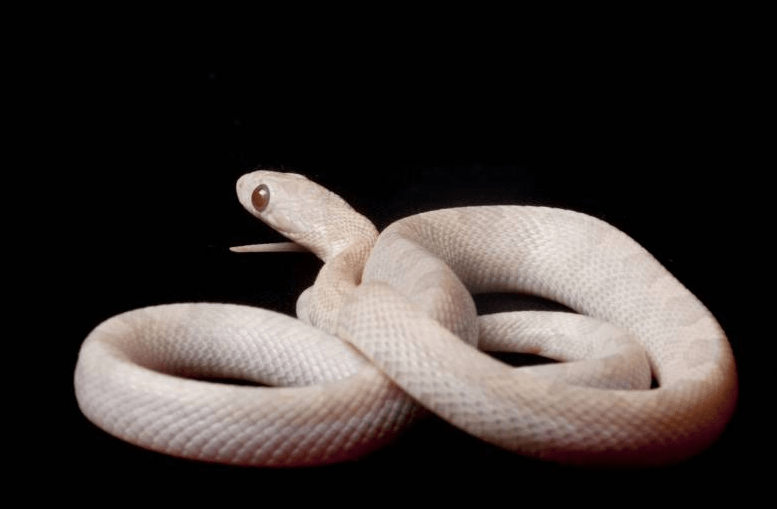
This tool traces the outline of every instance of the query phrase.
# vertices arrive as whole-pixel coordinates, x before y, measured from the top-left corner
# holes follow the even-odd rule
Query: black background
[[[746,322],[754,238],[743,218],[758,217],[750,192],[763,184],[746,159],[739,130],[738,103],[727,98],[725,86],[709,80],[711,71],[679,63],[659,74],[624,65],[605,74],[587,64],[555,75],[454,72],[427,83],[412,72],[401,74],[376,70],[340,81],[332,68],[309,68],[290,75],[197,71],[157,73],[137,69],[57,75],[44,119],[47,159],[35,202],[44,213],[31,226],[43,243],[46,270],[38,288],[57,309],[31,323],[55,343],[47,377],[46,442],[31,471],[62,470],[111,486],[163,482],[172,491],[194,486],[252,490],[294,490],[318,481],[350,490],[382,481],[420,483],[432,492],[471,483],[492,490],[529,489],[577,480],[624,485],[639,491],[657,481],[663,486],[685,486],[689,495],[714,488],[747,463],[754,443],[749,429],[756,382],[748,366],[754,356]],[[421,424],[385,450],[352,464],[300,470],[243,469],[196,463],[163,456],[122,443],[93,426],[78,411],[71,383],[80,342],[97,323],[127,309],[168,302],[203,301],[246,303],[291,313],[297,294],[311,283],[320,263],[306,254],[236,255],[227,251],[231,245],[277,240],[278,236],[246,214],[235,198],[234,181],[258,165],[283,168],[305,174],[340,195],[381,227],[411,213],[448,206],[504,203],[552,205],[584,211],[616,225],[645,246],[709,307],[727,331],[738,362],[742,392],[738,412],[721,440],[702,455],[678,466],[646,471],[591,471],[548,465],[503,453],[435,420]]]

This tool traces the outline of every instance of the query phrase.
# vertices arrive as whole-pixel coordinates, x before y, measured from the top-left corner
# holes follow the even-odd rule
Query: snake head
[[[264,170],[258,170],[242,176],[238,181],[236,187],[238,199],[245,209],[250,213],[295,243],[311,251],[323,260],[327,260],[341,252],[352,243],[364,240],[372,242],[377,235],[377,231],[370,221],[350,207],[342,198],[321,186],[298,174]],[[267,250],[250,248],[240,250]]]

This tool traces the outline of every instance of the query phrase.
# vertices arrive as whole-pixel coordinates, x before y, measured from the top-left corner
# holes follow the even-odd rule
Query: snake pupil
[[[251,198],[252,204],[255,209],[260,212],[264,210],[267,206],[269,204],[270,196],[269,188],[265,184],[261,184],[255,188],[252,194]]]

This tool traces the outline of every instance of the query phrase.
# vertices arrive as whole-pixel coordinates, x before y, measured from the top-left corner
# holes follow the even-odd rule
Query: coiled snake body
[[[708,310],[645,250],[614,227],[582,213],[541,207],[495,206],[439,210],[404,218],[378,234],[374,226],[334,194],[299,175],[259,170],[242,177],[237,184],[238,198],[247,210],[325,261],[314,285],[299,297],[296,318],[248,306],[196,303],[155,306],[122,313],[99,324],[83,343],[75,372],[75,391],[81,411],[103,430],[137,445],[176,456],[232,464],[282,466],[323,464],[359,458],[386,443],[427,410],[487,442],[526,455],[572,464],[657,465],[681,461],[701,451],[719,436],[733,413],[737,395],[735,363],[726,336]],[[477,317],[470,292],[520,291],[555,300],[580,313],[521,312]],[[506,349],[535,353],[570,362],[513,369],[480,351]],[[238,378],[278,387],[235,386],[196,380],[209,377]]]

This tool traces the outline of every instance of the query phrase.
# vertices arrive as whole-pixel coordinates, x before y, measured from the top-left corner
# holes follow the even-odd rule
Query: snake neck
[[[323,259],[324,263],[313,285],[302,294],[297,302],[297,314],[299,318],[327,332],[334,334],[337,328],[339,311],[347,296],[360,284],[364,267],[378,236],[378,230],[364,217],[362,221],[353,221],[345,228],[348,235],[334,234],[328,242],[319,244],[319,250],[314,252]]]
[[[369,253],[378,236],[378,231],[370,220],[355,210],[339,196],[323,188],[317,187],[308,189],[308,194],[315,190],[314,197],[306,200],[307,206],[285,215],[276,214],[268,224],[291,240],[309,250],[326,264],[330,264],[343,255],[348,259],[359,259],[364,250]]]

